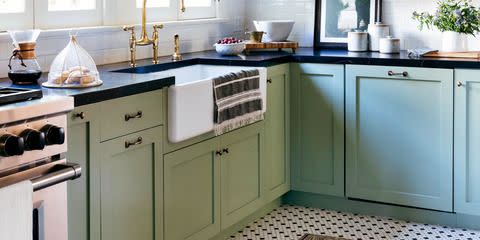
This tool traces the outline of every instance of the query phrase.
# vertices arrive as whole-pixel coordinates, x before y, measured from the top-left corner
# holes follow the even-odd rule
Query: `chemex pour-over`
[[[14,84],[36,84],[42,73],[39,65],[37,61],[35,51],[36,41],[41,31],[39,30],[28,30],[24,31],[9,31],[9,34],[13,41],[14,49],[10,58],[8,66],[10,70],[8,75]]]

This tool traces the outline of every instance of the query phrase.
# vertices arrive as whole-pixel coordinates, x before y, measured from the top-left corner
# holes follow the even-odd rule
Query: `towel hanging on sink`
[[[260,73],[258,69],[254,69],[252,70],[245,70],[238,72],[229,74],[219,77],[213,79],[214,105],[214,132],[216,136],[218,136],[244,126],[264,119],[263,102],[264,100],[260,88]]]

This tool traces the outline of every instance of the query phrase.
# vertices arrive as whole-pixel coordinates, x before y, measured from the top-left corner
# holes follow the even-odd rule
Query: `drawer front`
[[[162,125],[163,121],[163,117],[162,90],[158,90],[117,99],[104,102],[101,106],[101,140],[104,141],[129,134],[149,128]]]

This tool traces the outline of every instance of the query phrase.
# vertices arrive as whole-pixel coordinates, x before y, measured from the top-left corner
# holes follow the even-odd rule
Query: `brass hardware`
[[[125,141],[125,148],[130,148],[132,146],[139,145],[143,143],[143,139],[142,137],[138,137],[136,140],[130,141]]]
[[[229,150],[230,149],[226,148],[222,150],[224,152],[222,153],[229,154]]]
[[[181,0],[181,9],[182,13],[186,12],[186,8],[184,0]]]
[[[83,112],[79,112],[81,113],[77,113],[73,114],[73,118],[78,118],[82,119],[82,120],[86,118],[86,114]]]
[[[158,61],[158,49],[159,39],[158,30],[163,28],[163,24],[158,24],[153,26],[153,35],[151,40],[147,35],[146,24],[147,0],[143,0],[142,19],[142,24],[141,35],[139,40],[136,39],[135,28],[134,26],[124,26],[123,29],[125,31],[130,31],[131,33],[129,42],[130,46],[131,67],[136,67],[136,46],[144,46],[153,45],[153,57],[152,62],[157,65]]]
[[[457,87],[462,87],[463,85],[464,84],[460,81],[457,82]]]
[[[172,56],[172,60],[175,61],[181,61],[182,59],[182,57],[180,53],[180,41],[179,36],[177,33],[174,37],[174,46],[175,44],[174,50],[174,54]]]
[[[143,117],[143,112],[141,111],[136,112],[138,113],[132,114],[125,114],[125,121],[129,121],[129,120],[137,118],[138,119]]]
[[[407,77],[409,75],[408,72],[405,71],[400,73],[396,73],[392,71],[389,71],[388,74],[388,76],[400,76]]]
[[[263,35],[267,33],[266,32],[260,31],[252,31],[248,32],[245,32],[245,34],[250,36],[250,41],[254,43],[261,43],[263,38]]]
[[[216,154],[218,156],[222,156],[222,152],[220,151],[216,151],[215,155]]]
[[[272,79],[267,79],[267,83],[272,83]]]

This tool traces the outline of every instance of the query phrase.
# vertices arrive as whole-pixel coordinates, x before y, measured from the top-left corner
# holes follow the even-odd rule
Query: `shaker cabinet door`
[[[219,158],[216,154],[218,143],[218,139],[212,139],[168,154],[164,156],[164,185],[165,236],[165,240],[208,239],[214,236],[220,232],[220,171]]]
[[[268,201],[273,201],[290,190],[290,164],[289,135],[290,131],[289,120],[289,71],[289,65],[286,64],[277,66],[268,69],[269,78],[267,88],[267,111],[265,117],[265,144],[264,148],[266,164],[267,191]]]
[[[480,215],[480,124],[480,79],[478,70],[455,70],[455,126],[454,133],[455,151],[454,155],[455,163],[455,212],[472,215]]]
[[[451,212],[453,203],[453,70],[437,69],[348,65],[346,71],[346,161],[347,197],[352,198]]]
[[[293,169],[292,188],[297,191],[323,194],[344,197],[344,191],[344,75],[344,65],[316,64],[292,64],[292,118],[292,165]]]
[[[264,192],[264,171],[265,173],[262,153],[263,137],[263,123],[257,123],[222,136],[220,141],[222,150],[221,165],[221,209],[222,230],[229,227],[255,212],[262,207]]]
[[[162,229],[157,228],[157,232],[155,233],[155,223],[162,223],[163,214],[156,202],[163,202],[155,196],[155,188],[154,183],[162,185],[162,181],[158,182],[155,178],[160,178],[163,176],[154,176],[155,169],[161,168],[162,164],[161,138],[162,134],[162,127],[156,127],[151,129],[108,141],[101,144],[103,155],[101,159],[101,176],[100,180],[101,196],[101,240],[150,240],[154,239],[155,235],[162,236]]]

